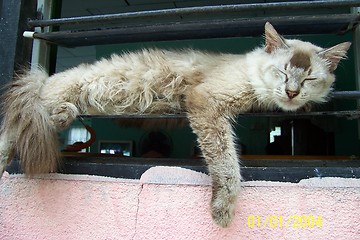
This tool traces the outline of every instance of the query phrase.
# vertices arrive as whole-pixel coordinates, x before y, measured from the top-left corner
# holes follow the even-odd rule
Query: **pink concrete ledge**
[[[360,180],[354,179],[330,178],[304,180],[297,184],[260,181],[256,182],[246,182],[239,198],[235,220],[229,228],[223,229],[214,225],[210,217],[208,207],[211,195],[210,178],[206,175],[185,169],[172,167],[154,167],[145,172],[140,180],[131,180],[92,176],[51,174],[29,179],[21,175],[10,175],[6,173],[0,181],[0,240],[33,239],[74,239],[78,240],[103,239],[197,239],[309,239],[360,239]]]

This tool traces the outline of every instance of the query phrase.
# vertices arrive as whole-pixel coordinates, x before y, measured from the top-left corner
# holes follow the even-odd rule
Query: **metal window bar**
[[[322,0],[320,1],[304,1],[282,2],[258,3],[211,6],[192,7],[168,9],[143,11],[139,12],[132,12],[113,14],[97,15],[93,16],[75,17],[44,20],[29,20],[28,24],[32,27],[36,27],[57,26],[73,24],[96,23],[100,21],[105,22],[129,19],[150,18],[158,17],[157,18],[172,16],[194,15],[203,14],[226,13],[237,13],[253,11],[278,10],[303,9],[333,8],[346,7],[355,7],[360,6],[360,0]]]
[[[248,18],[240,17],[223,19],[215,18],[201,21],[197,20],[195,22],[183,21],[168,22],[164,23],[160,22],[149,24],[145,22],[128,25],[124,24],[124,20],[164,19],[164,17],[177,16],[204,16],[220,14],[246,13],[257,11],[282,10],[321,9],[328,9],[347,8],[360,6],[360,0],[316,0],[314,1],[300,1],[240,4],[193,7],[153,10],[100,15],[40,20],[28,20],[29,27],[45,27],[54,26],[90,24],[91,29],[78,28],[74,30],[54,32],[26,32],[24,36],[44,40],[48,42],[67,47],[72,47],[102,44],[110,44],[132,42],[159,41],[192,39],[249,36],[260,36],[263,32],[263,26],[266,21],[270,21],[284,34],[323,34],[328,33],[335,34],[344,33],[355,28],[360,22],[360,13],[342,14],[328,14],[314,15],[265,17],[257,18],[252,17]],[[114,27],[115,22],[120,22],[121,26]],[[97,26],[106,23],[110,25]]]
[[[360,119],[360,109],[358,110],[331,111],[325,111],[303,112],[256,112],[240,113],[239,116],[251,116],[274,117],[294,117],[292,118],[311,116],[329,116],[344,117],[350,120],[355,119]],[[123,118],[121,119],[128,118],[140,119],[149,118],[168,118],[166,119],[175,118],[186,118],[186,113],[171,113],[167,114],[133,114],[111,115],[82,115],[78,117],[81,118]],[[335,91],[331,94],[333,99],[360,99],[360,91]]]
[[[147,25],[141,25],[118,27],[83,30],[84,29],[54,32],[35,33],[31,32],[26,32],[24,36],[44,40],[59,45],[67,47],[73,47],[94,45],[101,44],[110,44],[136,42],[159,41],[194,39],[219,38],[255,36],[262,36],[265,22],[270,21],[283,34],[287,34],[291,35],[298,34],[341,34],[350,31],[358,25],[360,21],[360,14],[333,14],[329,15],[313,16],[314,15],[303,16],[295,16],[244,18],[234,19],[217,19],[205,21],[187,22],[178,22]]]
[[[360,119],[360,110],[346,110],[344,111],[330,111],[308,112],[252,112],[240,113],[239,116],[247,117],[252,117],[256,116],[263,117],[288,117],[297,118],[313,116],[317,116],[321,117],[329,116],[344,117],[350,120],[356,119]],[[176,113],[172,114],[171,113],[167,114],[132,114],[110,115],[80,115],[79,118],[102,118],[123,119],[128,118],[133,119],[164,118],[162,119],[181,118],[186,118],[186,113]]]

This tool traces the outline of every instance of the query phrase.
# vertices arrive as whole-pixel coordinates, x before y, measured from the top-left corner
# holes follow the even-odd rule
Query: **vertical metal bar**
[[[358,25],[354,31],[353,38],[354,59],[355,71],[355,78],[357,90],[360,90],[360,26]],[[358,8],[352,8],[351,11],[353,13],[360,13],[360,7],[356,7]],[[360,118],[358,121],[358,137],[360,140]],[[357,102],[358,104],[358,108],[360,105],[360,100],[358,100]]]
[[[33,49],[31,63],[31,69],[37,69],[39,66],[45,69],[49,70],[50,63],[49,58],[50,60],[50,48],[49,44],[45,42],[40,40],[34,39],[33,45]],[[37,11],[38,15],[41,15],[43,19],[50,19],[51,17],[51,8],[52,10],[53,1],[41,0],[37,0],[37,7],[38,5]],[[34,31],[38,31],[49,32],[49,27],[43,28],[41,31],[38,26]]]
[[[35,12],[36,0],[2,0],[0,3],[1,4],[0,13],[0,37],[1,35],[0,46],[1,57],[0,64],[0,91],[3,89],[2,86],[12,79],[14,70],[18,70],[18,69],[28,65],[31,54],[32,42],[22,37],[23,31],[28,27],[26,24],[26,19],[35,17]]]
[[[295,136],[294,125],[294,121],[292,121],[290,122],[291,128],[291,155],[294,156],[295,154]]]
[[[2,4],[0,16],[1,17],[0,24],[1,39],[0,44],[1,53],[2,53],[0,64],[0,85],[4,85],[6,83],[12,78],[15,62],[16,44],[18,32],[18,27],[20,15],[21,1],[11,0],[3,0]]]

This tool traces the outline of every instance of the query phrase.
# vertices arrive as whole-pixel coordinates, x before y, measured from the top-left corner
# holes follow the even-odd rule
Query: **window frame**
[[[244,155],[245,159],[241,161],[244,166],[241,171],[246,181],[253,180],[261,180],[282,181],[297,182],[303,179],[313,177],[345,177],[360,178],[360,161],[350,158],[346,158],[335,160],[345,165],[340,167],[334,163],[334,159],[322,159],[314,157],[311,162],[305,162],[299,159],[280,159],[265,157],[260,157],[256,160],[248,159]],[[84,156],[77,154],[65,154],[65,159],[63,167],[60,172],[64,173],[79,174],[90,174],[117,177],[134,178],[139,178],[143,172],[153,166],[165,165],[176,166],[180,166],[202,172],[207,172],[206,166],[204,161],[192,162],[188,159],[156,159],[126,158],[126,160],[120,162],[109,156]],[[33,49],[32,61],[35,65],[38,64],[45,66],[51,69],[51,53],[53,48],[41,41],[34,41]],[[39,0],[38,2],[43,4],[41,15],[45,18],[52,18],[54,13],[52,4],[46,5],[47,1]],[[20,172],[16,160],[9,166],[8,171],[12,173]],[[355,32],[355,49],[359,49],[359,31],[360,31],[358,26]],[[359,70],[359,56],[356,54],[356,60],[357,70]],[[280,160],[287,162],[285,166],[278,166]],[[51,31],[51,28],[44,28],[40,31]],[[359,74],[357,71],[357,83],[360,83]],[[359,12],[359,8],[353,8],[353,11]],[[18,35],[15,39],[19,40],[23,38]],[[25,5],[22,5],[22,10],[25,11]]]

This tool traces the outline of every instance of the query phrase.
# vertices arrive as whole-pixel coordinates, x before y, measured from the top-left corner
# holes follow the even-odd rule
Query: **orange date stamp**
[[[262,216],[254,215],[249,215],[247,219],[247,226],[252,229],[257,228],[273,228],[271,229],[280,228],[292,228],[296,229],[305,228],[322,228],[323,222],[322,216],[306,215],[289,215],[291,216],[273,215]]]

